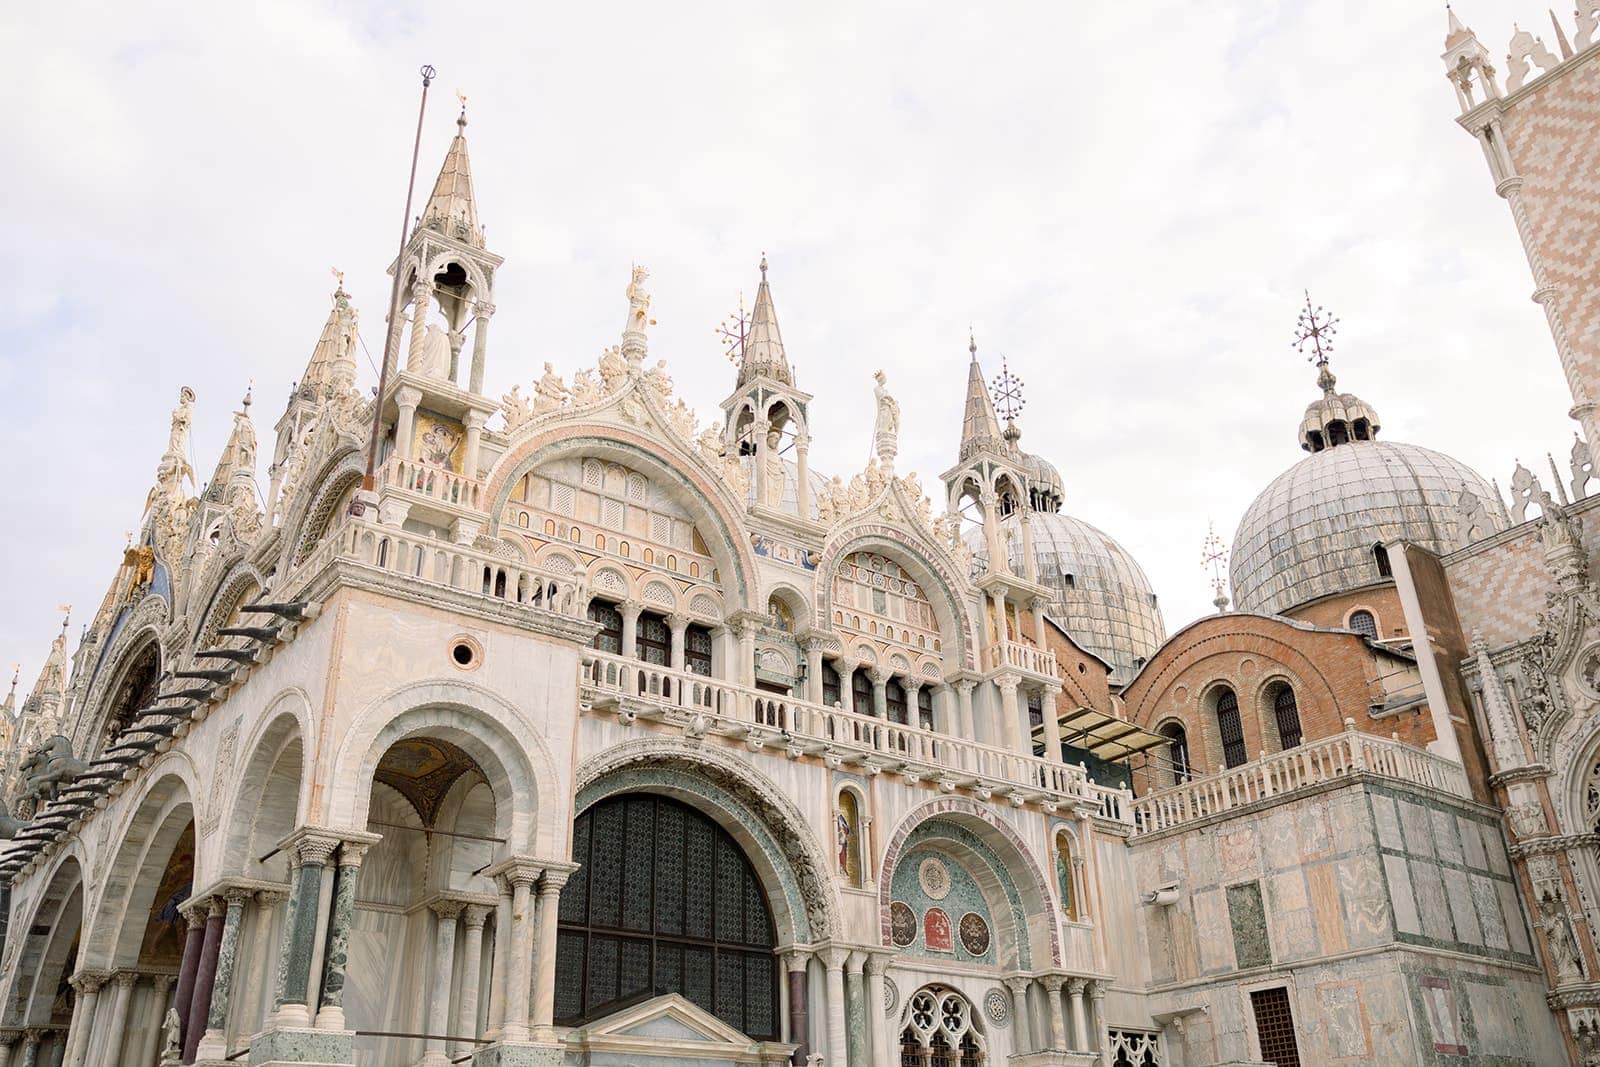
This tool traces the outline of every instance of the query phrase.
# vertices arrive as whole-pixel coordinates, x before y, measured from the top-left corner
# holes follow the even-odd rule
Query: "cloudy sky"
[[[872,369],[884,368],[905,412],[900,461],[931,483],[955,456],[970,323],[991,377],[1002,353],[1028,386],[1023,447],[1053,459],[1067,481],[1067,510],[1113,534],[1142,562],[1161,597],[1170,631],[1210,608],[1199,554],[1209,521],[1228,539],[1253,495],[1300,456],[1294,434],[1315,374],[1289,344],[1304,287],[1343,319],[1334,366],[1341,383],[1379,408],[1386,436],[1453,453],[1504,485],[1514,463],[1569,448],[1568,398],[1512,224],[1442,75],[1443,5],[1421,0],[1213,3],[1149,0],[1135,4],[507,4],[496,11],[465,4],[6,4],[0,13],[13,104],[0,113],[9,240],[0,321],[0,467],[8,492],[0,662],[21,661],[27,687],[57,626],[56,604],[76,604],[74,634],[101,599],[149,489],[179,385],[197,390],[193,466],[208,475],[250,380],[264,446],[326,314],[333,266],[344,270],[376,358],[423,61],[437,66],[418,183],[427,189],[454,128],[456,89],[468,95],[472,162],[491,248],[504,256],[487,378],[493,395],[530,380],[545,359],[567,376],[619,338],[629,263],[653,269],[653,354],[667,357],[681,393],[707,418],[732,381],[711,330],[753,285],[765,250],[786,345],[802,386],[815,393],[813,469],[851,473],[868,457]],[[1547,0],[1461,0],[1457,9],[1499,55],[1515,20],[1545,28]]]

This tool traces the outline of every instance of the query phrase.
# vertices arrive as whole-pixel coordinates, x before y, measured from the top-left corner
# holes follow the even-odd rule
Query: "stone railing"
[[[1138,833],[1155,833],[1241,807],[1361,773],[1408,782],[1468,799],[1472,795],[1461,765],[1392,739],[1357,732],[1349,719],[1344,732],[1217,773],[1153,792],[1132,801],[1132,817]]]
[[[808,754],[859,766],[869,773],[891,772],[911,780],[928,781],[947,793],[962,787],[984,796],[1005,795],[1018,805],[1034,801],[1048,805],[1081,804],[1110,820],[1127,823],[1131,818],[1132,793],[1095,785],[1083,768],[1016,753],[982,743],[716,679],[590,650],[583,654],[583,682],[590,705],[633,717],[669,719],[698,737],[710,733],[743,739],[752,749],[772,748],[795,758]]]
[[[586,618],[587,592],[577,577],[543,572],[522,563],[485,552],[349,517],[329,534],[296,569],[282,588],[281,598],[288,599],[333,561],[344,561],[418,582],[549,611],[572,618]]]
[[[483,483],[441,467],[414,460],[405,460],[396,456],[388,461],[381,471],[381,483],[433,501],[457,507],[478,510],[482,509]]]
[[[989,647],[990,662],[996,669],[1006,667],[1052,678],[1058,677],[1056,659],[1053,652],[1034,646],[1002,639]]]

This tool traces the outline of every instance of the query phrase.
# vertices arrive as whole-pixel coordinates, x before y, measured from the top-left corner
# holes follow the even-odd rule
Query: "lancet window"
[[[944,987],[930,986],[918,991],[909,1001],[900,1035],[901,1067],[975,1067],[985,1062],[986,1043],[975,1019],[971,1004],[960,993]]]
[[[1215,698],[1215,711],[1222,743],[1225,767],[1233,768],[1247,762],[1248,756],[1236,694],[1229,688],[1222,688]]]

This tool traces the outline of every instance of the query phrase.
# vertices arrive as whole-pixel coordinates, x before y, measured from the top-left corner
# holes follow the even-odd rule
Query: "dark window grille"
[[[890,721],[903,725],[909,725],[907,696],[903,687],[897,679],[891,678],[886,684],[886,708]]]
[[[932,731],[934,727],[933,695],[931,689],[926,685],[918,689],[917,696],[918,716],[919,726],[923,729]]]
[[[588,620],[599,624],[601,628],[593,640],[592,647],[599,651],[612,654],[620,654],[622,650],[623,617],[614,604],[600,600],[592,600],[588,609]]]
[[[1303,742],[1302,729],[1295,696],[1293,689],[1286,685],[1279,688],[1274,698],[1274,709],[1281,746],[1285,750],[1297,747]]]
[[[1378,632],[1375,618],[1373,614],[1364,610],[1358,610],[1351,615],[1349,621],[1349,629],[1375,640],[1378,636]]]
[[[556,1022],[575,1026],[647,996],[677,993],[758,1041],[778,1039],[777,978],[773,925],[763,888],[739,845],[709,817],[674,800],[651,795],[627,794],[603,800],[574,820],[573,856],[581,865],[562,894],[558,924]]]
[[[824,662],[822,670],[822,681],[823,701],[824,705],[830,708],[842,702],[842,693],[840,676],[831,663]]]
[[[1185,727],[1177,723],[1171,723],[1161,729],[1161,734],[1169,740],[1168,757],[1171,764],[1175,785],[1191,780],[1191,763]]]
[[[1250,994],[1262,1060],[1280,1067],[1301,1067],[1297,1047],[1288,992],[1284,986],[1254,991]]]
[[[1029,691],[1026,696],[1029,731],[1029,737],[1032,742],[1032,752],[1037,757],[1044,757],[1046,753],[1046,748],[1042,726],[1043,722],[1043,706],[1041,694],[1037,691]]]
[[[1223,745],[1225,766],[1231,768],[1247,763],[1247,753],[1236,696],[1231,689],[1223,689],[1216,700],[1216,715]]]
[[[702,626],[692,625],[686,628],[685,639],[685,667],[689,672],[710,677],[712,673],[712,650],[713,640],[710,630]]]
[[[874,687],[866,669],[857,669],[853,674],[851,679],[852,701],[852,710],[858,714],[871,716],[875,714],[874,699]]]
[[[1373,554],[1379,577],[1392,577],[1392,569],[1389,555],[1385,546],[1378,544],[1373,546]]]
[[[638,620],[636,634],[636,654],[640,661],[659,666],[671,666],[671,633],[669,625],[663,617],[650,613],[641,613]]]

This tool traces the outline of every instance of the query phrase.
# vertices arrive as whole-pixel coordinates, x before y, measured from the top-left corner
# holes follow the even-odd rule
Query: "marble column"
[[[1091,1051],[1093,1047],[1086,1020],[1084,996],[1087,983],[1085,979],[1076,977],[1069,980],[1067,986],[1070,1000],[1073,1037],[1071,1048],[1077,1051]]]
[[[1061,688],[1054,686],[1044,686],[1041,692],[1041,703],[1045,758],[1053,762],[1060,763],[1064,762],[1060,724],[1058,719],[1057,700]]]
[[[795,437],[797,473],[797,514],[803,521],[811,521],[812,515],[811,487],[809,483],[809,455],[810,437],[801,433]]]
[[[766,417],[754,419],[752,426],[752,438],[755,445],[754,468],[754,502],[759,505],[765,505],[767,500],[767,466],[766,457],[768,449],[767,441],[770,424]]]
[[[886,685],[892,673],[888,670],[880,666],[875,666],[869,672],[873,689],[873,716],[881,720],[888,719]]]
[[[180,912],[189,923],[178,976],[176,993],[173,1006],[178,1013],[181,1031],[191,1006],[204,936],[206,920],[206,912],[193,902],[180,906]]]
[[[399,459],[407,462],[413,458],[413,433],[415,413],[422,397],[421,391],[407,384],[397,389],[395,393],[397,408],[395,452]]]
[[[559,905],[560,893],[571,873],[571,868],[565,870],[546,868],[540,877],[537,902],[537,928],[538,950],[533,960],[536,970],[532,989],[534,1039],[541,1042],[555,1041],[553,1022]]]
[[[826,1009],[828,1022],[828,1051],[826,1062],[832,1067],[848,1067],[848,1055],[846,1039],[844,963],[849,954],[848,950],[840,948],[826,948],[820,954],[825,969],[826,989]]]
[[[796,1067],[805,1067],[809,1056],[809,1018],[807,968],[810,953],[798,950],[793,950],[782,953],[787,978],[789,1022],[786,1039],[797,1047],[791,1061]]]
[[[37,1067],[38,1048],[45,1032],[38,1029],[29,1029],[24,1033],[20,1067]]]
[[[406,371],[419,372],[422,363],[426,326],[426,318],[432,295],[432,285],[427,281],[420,278],[412,285],[412,323],[406,367]]]
[[[90,1041],[95,1031],[98,996],[104,977],[99,975],[81,974],[73,977],[70,981],[76,992],[76,1000],[68,1037],[66,1067],[83,1067]]]
[[[1031,740],[1025,747],[1021,738],[1020,715],[1020,707],[1018,699],[1018,688],[1021,680],[1015,675],[1004,674],[994,679],[1001,696],[1002,739],[1005,747],[1012,752],[1031,754]]]
[[[893,1059],[891,1048],[885,1029],[885,1006],[887,1001],[885,975],[887,960],[884,954],[872,953],[865,958],[866,988],[865,1018],[867,1034],[871,1048],[868,1062],[877,1067],[889,1067]]]
[[[162,1025],[166,1016],[168,995],[176,979],[175,975],[161,974],[152,977],[152,996],[146,1013],[149,1023],[137,1062],[138,1067],[151,1067],[155,1065],[162,1038]]]
[[[1048,650],[1046,612],[1049,606],[1049,600],[1040,596],[1029,599],[1029,606],[1034,616],[1036,643],[1041,652]],[[1031,551],[1028,558],[1032,558]]]
[[[1029,979],[1019,976],[1006,978],[1004,982],[1011,995],[1011,1010],[1013,1022],[1014,1044],[1013,1051],[1017,1053],[1028,1053],[1035,1050],[1030,1021],[1028,998]]]
[[[224,902],[217,896],[210,899],[203,941],[190,1008],[184,1017],[183,1063],[192,1063],[196,1057],[200,1041],[207,1027],[215,980],[225,916]]]
[[[1104,1013],[1104,1000],[1107,990],[1107,983],[1103,980],[1093,981],[1089,989],[1092,1011],[1091,1023],[1094,1033],[1094,1039],[1088,1045],[1089,1049],[1097,1052],[1102,1067],[1110,1067],[1111,1055],[1109,1034]]]
[[[508,946],[507,984],[503,1041],[526,1041],[530,1039],[529,1014],[531,995],[531,969],[533,950],[534,918],[531,905],[532,889],[539,873],[536,868],[517,866],[505,872],[512,885],[511,936]]]
[[[670,664],[673,670],[682,671],[686,670],[686,631],[690,621],[688,616],[681,613],[673,613],[666,618],[670,629]],[[680,693],[679,701],[681,704],[682,698]]]
[[[970,680],[964,679],[957,682],[955,686],[957,697],[957,713],[959,724],[959,736],[970,739],[977,739],[974,732],[973,693],[976,683]]]
[[[15,1048],[20,1040],[21,1034],[14,1030],[0,1031],[0,1067],[10,1067],[11,1061]]]
[[[823,703],[823,646],[821,640],[816,638],[807,638],[802,641],[806,655],[807,670],[805,699],[819,705]]]
[[[246,967],[248,1002],[252,1010],[250,1021],[245,1024],[246,1033],[261,1029],[273,1009],[268,997],[275,996],[275,989],[268,981],[268,963],[271,958],[271,925],[277,905],[287,899],[287,893],[277,890],[260,890],[254,895],[253,912],[253,929]]]
[[[492,943],[491,977],[487,1027],[485,1036],[494,1039],[502,1039],[506,1018],[507,997],[505,993],[509,978],[508,965],[513,902],[511,882],[502,874],[495,874],[494,880],[499,896],[495,912],[495,924]]]
[[[442,899],[431,903],[429,907],[435,917],[435,941],[430,1001],[427,1022],[428,1037],[422,1063],[434,1067],[445,1067],[449,1062],[444,1038],[449,1026],[449,1007],[452,990],[457,920],[463,909],[462,902]]]
[[[104,1028],[96,1027],[106,1038],[101,1047],[106,1055],[105,1062],[108,1067],[116,1067],[128,1028],[128,1015],[134,988],[140,977],[137,972],[123,971],[113,976],[114,989],[111,1002],[108,1023]]]
[[[469,376],[469,391],[478,394],[482,393],[489,323],[495,311],[495,304],[480,300],[474,305],[475,324],[473,350]]]
[[[334,872],[334,886],[324,959],[323,979],[321,984],[320,1003],[315,1019],[315,1028],[341,1031],[346,1028],[342,1005],[346,979],[350,933],[353,920],[355,895],[362,861],[368,845],[344,840],[340,845],[338,862]]]
[[[204,1033],[197,1047],[196,1058],[219,1059],[226,1057],[226,1031],[245,903],[251,896],[248,890],[230,889],[223,892],[224,908],[221,935],[215,959],[214,978],[210,985],[210,1002],[204,1021]],[[197,995],[196,1010],[200,999]]]
[[[463,910],[462,920],[464,929],[461,968],[462,979],[458,1019],[452,1033],[465,1037],[477,1037],[478,1011],[482,963],[482,954],[485,926],[490,909],[481,905],[466,905]],[[452,1058],[468,1054],[476,1047],[466,1042],[458,1042],[452,1050]]]
[[[1050,1030],[1050,1049],[1059,1051],[1067,1048],[1064,1013],[1061,993],[1065,982],[1064,976],[1048,975],[1041,980],[1047,994],[1047,1007]]]
[[[850,952],[845,963],[845,1019],[848,1041],[848,1067],[869,1067],[871,1051],[868,1030],[869,1023],[863,977],[864,952]]]
[[[480,470],[480,457],[481,435],[487,417],[481,411],[470,411],[462,418],[466,433],[466,437],[463,455],[463,474],[467,479],[477,480]],[[458,502],[463,506],[476,506],[474,501],[463,499]]]
[[[622,618],[621,656],[630,660],[637,659],[637,628],[638,620],[643,608],[642,602],[630,599],[619,606]]]
[[[300,865],[294,876],[294,883],[286,919],[279,973],[279,987],[276,999],[276,1025],[285,1028],[309,1028],[311,1019],[308,1003],[312,962],[315,955],[315,939],[318,926],[324,867],[338,841],[332,838],[304,837],[296,844]]]

